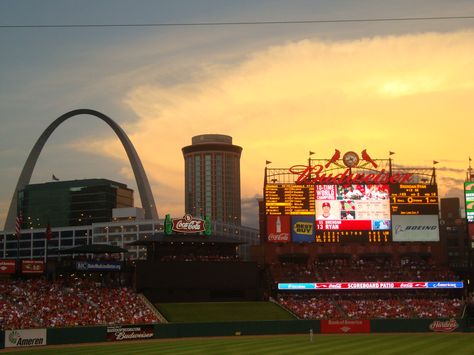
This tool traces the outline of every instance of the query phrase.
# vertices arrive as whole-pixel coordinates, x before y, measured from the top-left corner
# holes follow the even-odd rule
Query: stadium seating
[[[292,294],[280,294],[277,301],[284,307],[302,319],[368,319],[383,318],[388,319],[403,318],[407,319],[422,318],[449,318],[462,316],[463,302],[457,298],[449,298],[443,295],[437,294],[433,294],[422,296],[414,294],[408,294],[403,297],[394,295],[390,293],[381,294],[373,293],[356,294],[352,293],[340,294],[333,293],[324,295]]]
[[[420,291],[423,293],[397,292],[373,292],[367,291],[359,293],[349,292],[340,293],[327,291],[321,291],[325,293],[291,293],[279,294],[277,298],[280,304],[301,318],[306,319],[360,319],[383,318],[447,318],[460,316],[465,302],[447,293],[438,293],[431,291]],[[281,262],[270,265],[270,273],[274,286],[280,282],[349,282],[404,281],[452,281],[460,279],[446,267],[431,264],[425,260],[415,257],[409,257],[396,262],[387,258],[356,259],[346,258],[325,258],[309,264]]]
[[[28,279],[26,280],[0,280],[0,329],[21,329],[41,327],[58,327],[96,325],[141,324],[160,322],[156,316],[140,298],[137,294],[126,288],[109,288],[103,287],[91,280],[77,279],[73,282],[61,281],[50,282],[43,279]]]

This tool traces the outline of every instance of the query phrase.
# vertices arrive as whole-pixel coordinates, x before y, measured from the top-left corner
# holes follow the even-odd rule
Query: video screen
[[[316,230],[344,230],[348,231],[355,230],[366,231],[391,230],[390,199],[390,195],[389,186],[377,184],[369,185],[357,184],[359,185],[316,185],[315,196],[316,220]]]

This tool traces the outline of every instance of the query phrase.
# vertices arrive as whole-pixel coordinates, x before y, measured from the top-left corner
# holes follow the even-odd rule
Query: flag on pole
[[[15,232],[17,240],[18,239],[20,239],[21,235],[21,229],[23,221],[23,217],[21,211],[20,213],[16,218],[16,227]]]
[[[51,229],[50,223],[48,222],[46,229],[46,234],[45,232],[46,238],[48,241],[52,239],[53,235]]]
[[[266,160],[266,165],[271,164],[273,162]]]
[[[435,160],[433,160],[433,165],[440,163],[439,162]]]
[[[309,155],[311,156],[312,155],[316,153],[312,151],[311,151],[309,151]]]
[[[389,154],[390,156],[395,154],[395,152],[389,151]]]
[[[53,173],[52,176],[52,180],[57,181],[61,180],[58,178],[57,178]]]

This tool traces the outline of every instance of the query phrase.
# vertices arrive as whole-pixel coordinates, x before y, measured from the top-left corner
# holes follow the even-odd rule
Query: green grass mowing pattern
[[[170,322],[208,322],[231,321],[252,321],[275,320],[295,320],[294,316],[279,306],[271,302],[217,302],[215,303],[160,303],[155,305],[163,316]]]
[[[459,333],[445,334],[420,333],[416,334],[390,334],[314,335],[312,343],[308,335],[286,336],[262,336],[240,337],[206,338],[194,338],[140,341],[123,343],[80,345],[64,347],[34,348],[19,352],[15,350],[14,354],[38,355],[43,354],[99,355],[142,354],[171,354],[175,355],[186,354],[214,354],[218,355],[235,354],[267,354],[271,355],[292,354],[344,354],[365,355],[369,354],[386,355],[404,354],[435,355],[446,355],[450,354],[465,355],[474,353],[474,333]]]

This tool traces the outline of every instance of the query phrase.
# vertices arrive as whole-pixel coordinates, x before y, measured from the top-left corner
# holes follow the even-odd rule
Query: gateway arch
[[[132,168],[144,210],[146,219],[158,219],[158,214],[149,183],[146,174],[139,157],[133,145],[126,134],[118,124],[110,118],[102,113],[91,109],[77,109],[64,114],[51,123],[39,137],[31,151],[24,165],[13,194],[4,228],[5,231],[11,231],[15,230],[17,211],[17,198],[18,192],[26,187],[30,182],[31,177],[39,156],[45,144],[50,136],[59,125],[70,118],[80,115],[92,115],[102,120],[110,126],[120,140],[125,150]]]

